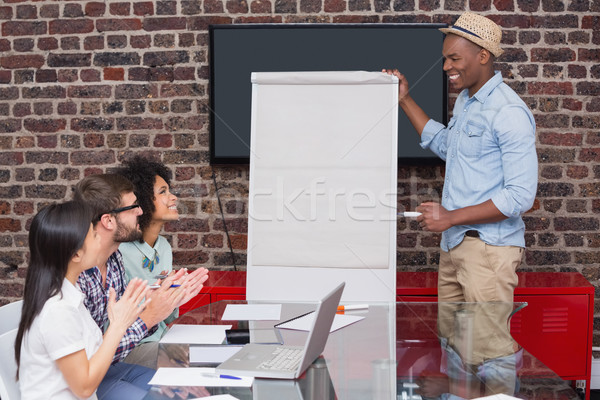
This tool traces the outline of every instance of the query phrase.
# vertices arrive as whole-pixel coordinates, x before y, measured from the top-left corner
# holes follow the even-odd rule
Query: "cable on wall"
[[[214,182],[215,191],[223,224],[227,239],[228,245],[230,252],[234,271],[237,271],[237,267],[230,237],[225,219],[222,205],[219,194],[219,189],[217,185],[216,176],[214,169],[211,166],[213,184]]]

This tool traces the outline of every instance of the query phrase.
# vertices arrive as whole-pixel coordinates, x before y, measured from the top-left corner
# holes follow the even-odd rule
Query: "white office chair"
[[[0,363],[0,398],[3,400],[20,400],[21,398],[18,382],[16,380],[16,363],[14,353],[14,345],[17,333],[17,329],[12,330],[0,335],[0,360],[3,360]]]
[[[13,329],[17,329],[20,321],[22,309],[23,301],[24,300],[20,300],[0,307],[0,335],[1,335]]]

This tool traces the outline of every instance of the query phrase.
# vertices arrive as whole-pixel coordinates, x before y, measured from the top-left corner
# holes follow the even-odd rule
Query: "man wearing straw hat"
[[[486,17],[466,12],[451,27],[439,29],[446,34],[443,45],[444,69],[453,88],[462,90],[456,100],[452,117],[447,126],[430,119],[411,97],[407,80],[398,70],[383,70],[399,77],[399,104],[421,137],[421,146],[429,149],[446,161],[445,179],[441,202],[424,202],[415,209],[423,214],[416,219],[425,231],[442,232],[438,287],[438,301],[453,302],[463,301],[472,302],[495,301],[512,302],[514,289],[517,284],[516,269],[520,264],[524,247],[524,225],[521,215],[532,207],[536,192],[538,171],[535,147],[535,122],[530,110],[512,89],[502,81],[501,73],[493,70],[493,61],[503,52],[500,46],[502,33],[500,27]]]
[[[434,398],[441,393],[452,392],[453,381],[468,376],[475,385],[469,389],[467,398],[498,393],[514,394],[517,384],[516,370],[519,357],[508,329],[507,320],[512,308],[501,303],[485,304],[480,302],[498,302],[511,303],[517,282],[516,269],[520,264],[524,245],[524,225],[521,215],[533,206],[537,185],[537,157],[535,149],[535,121],[529,109],[513,90],[503,83],[501,74],[493,70],[493,61],[503,53],[500,45],[502,33],[500,27],[487,18],[466,11],[451,27],[441,29],[446,35],[443,45],[444,69],[453,88],[462,90],[456,100],[452,117],[447,126],[430,119],[411,97],[407,79],[398,70],[383,70],[399,78],[399,104],[421,137],[421,146],[429,149],[446,161],[445,181],[440,204],[435,202],[422,203],[415,209],[423,214],[416,219],[425,231],[442,232],[438,280],[438,329],[447,360],[445,388],[423,376],[418,382],[421,395]],[[479,302],[484,308],[465,320],[462,328],[454,321],[460,314],[452,312],[455,302]],[[470,337],[469,346],[460,346],[465,337]]]

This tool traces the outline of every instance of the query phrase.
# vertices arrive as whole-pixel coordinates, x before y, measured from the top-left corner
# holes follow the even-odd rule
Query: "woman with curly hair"
[[[160,233],[165,223],[169,221],[175,221],[179,219],[177,207],[177,198],[170,190],[171,171],[161,163],[149,160],[138,155],[123,164],[126,164],[115,172],[130,180],[134,186],[134,192],[143,212],[138,218],[139,226],[143,236],[140,241],[122,243],[119,248],[123,256],[126,273],[128,280],[134,277],[143,277],[150,282],[154,281],[159,274],[169,274],[172,270],[172,249],[170,244]]]
[[[138,155],[123,164],[116,172],[130,180],[134,186],[134,192],[143,212],[138,218],[139,227],[142,232],[142,239],[137,241],[121,243],[119,250],[122,255],[127,280],[137,277],[153,282],[161,275],[169,274],[173,270],[172,261],[172,249],[170,244],[160,233],[166,222],[178,220],[177,198],[170,190],[171,171],[162,163],[149,160]],[[175,319],[178,315],[178,308],[166,319],[158,324],[155,332],[142,340],[128,356],[126,362],[149,366],[157,359],[152,355],[158,348],[157,343],[166,330],[166,325]]]

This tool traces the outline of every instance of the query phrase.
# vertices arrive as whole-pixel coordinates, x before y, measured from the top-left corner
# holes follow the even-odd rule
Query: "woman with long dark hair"
[[[79,273],[96,265],[99,257],[100,242],[92,224],[92,211],[83,203],[72,201],[45,207],[33,219],[29,233],[30,260],[25,283],[23,310],[15,344],[15,355],[18,368],[17,373],[22,399],[64,399],[95,398],[95,391],[109,367],[118,344],[125,331],[136,319],[147,303],[142,303],[148,289],[145,281],[138,279],[132,280],[120,300],[115,302],[115,291],[110,289],[108,309],[110,324],[103,337],[100,330],[83,304],[83,295],[76,284]]]

